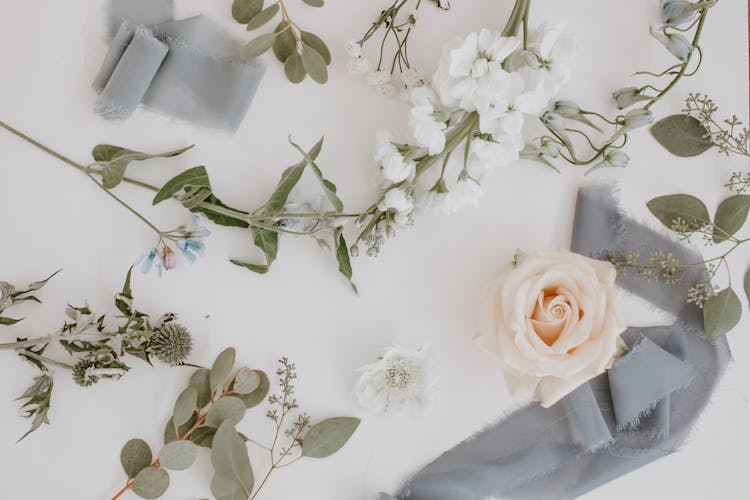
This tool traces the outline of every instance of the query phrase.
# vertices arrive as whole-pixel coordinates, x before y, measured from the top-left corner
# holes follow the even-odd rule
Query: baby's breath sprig
[[[67,306],[66,319],[62,327],[54,333],[34,338],[17,337],[16,342],[0,343],[0,350],[11,350],[37,367],[41,373],[19,399],[27,400],[23,405],[27,417],[32,419],[32,426],[22,439],[45,423],[49,423],[48,416],[53,386],[53,367],[70,371],[74,382],[83,387],[88,387],[104,379],[117,380],[130,369],[127,363],[128,356],[133,356],[150,363],[154,359],[171,366],[185,364],[192,350],[192,337],[185,327],[176,322],[176,315],[167,313],[154,323],[147,314],[134,309],[130,270],[127,275],[122,291],[115,296],[115,305],[120,314],[117,318],[119,323],[114,329],[107,326],[106,317],[97,315],[87,306],[79,307]],[[2,297],[0,301],[0,313],[15,305],[27,301],[40,302],[31,292],[41,289],[51,278],[32,284],[24,290],[18,290],[8,283],[0,282]],[[46,353],[47,348],[57,342],[67,353],[67,359],[61,360]],[[6,320],[0,324],[9,325],[22,321],[17,319],[1,318]]]
[[[356,75],[367,75],[367,82],[376,88],[381,95],[390,97],[396,94],[396,86],[391,79],[397,70],[402,76],[402,91],[406,92],[410,89],[425,84],[425,78],[421,71],[409,60],[408,47],[410,35],[420,21],[419,10],[424,0],[395,0],[390,6],[382,10],[371,26],[360,39],[354,39],[347,42],[346,50],[350,58],[348,65],[349,72]],[[369,58],[364,54],[365,45],[377,35],[382,30],[382,36],[378,44],[378,59],[374,70]],[[450,4],[448,0],[429,0],[442,10],[450,10]],[[388,47],[393,47],[393,56],[387,56]]]
[[[692,2],[677,0],[662,0],[662,17],[660,27],[650,29],[652,36],[666,48],[679,62],[659,72],[639,71],[633,75],[654,78],[653,82],[638,86],[629,86],[613,92],[613,97],[618,109],[624,110],[640,103],[642,107],[636,107],[625,113],[609,118],[602,113],[584,109],[569,101],[557,101],[541,119],[550,134],[539,137],[528,146],[526,157],[554,165],[553,161],[559,158],[573,165],[588,166],[587,174],[605,167],[626,167],[630,159],[623,150],[627,142],[628,134],[653,122],[654,118],[652,107],[671,91],[683,78],[693,76],[701,66],[703,54],[700,42],[708,12],[719,0],[703,0]],[[602,138],[593,139],[590,134],[597,132]],[[698,61],[693,65],[696,53]]]

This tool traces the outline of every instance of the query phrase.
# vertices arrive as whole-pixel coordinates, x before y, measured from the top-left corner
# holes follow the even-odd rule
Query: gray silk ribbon
[[[116,26],[109,50],[92,85],[101,95],[96,107],[97,114],[109,119],[125,119],[142,103],[157,111],[207,127],[236,131],[247,112],[265,71],[265,67],[257,61],[245,61],[239,58],[241,43],[209,19],[201,15],[173,22],[173,0],[109,0],[109,26]]]
[[[684,302],[687,289],[702,279],[702,269],[693,269],[679,286],[648,283],[639,276],[623,275],[618,282],[620,286],[677,317],[679,321],[668,327],[629,328],[622,336],[631,349],[608,372],[583,385],[548,409],[536,404],[526,406],[448,451],[409,480],[396,497],[381,493],[381,500],[478,500],[509,498],[534,500],[575,498],[601,485],[675,451],[683,443],[708,402],[731,357],[726,338],[711,343],[704,338],[701,309]],[[700,262],[699,254],[628,218],[619,211],[613,191],[608,186],[590,186],[579,190],[571,249],[578,253],[601,258],[609,252],[638,252],[647,257],[651,249],[671,252],[685,262]]]

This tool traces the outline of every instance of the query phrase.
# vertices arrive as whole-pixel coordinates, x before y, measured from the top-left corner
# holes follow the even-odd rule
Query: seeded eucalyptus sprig
[[[265,372],[248,368],[234,369],[236,353],[232,347],[221,352],[210,369],[200,368],[190,377],[188,386],[178,397],[164,433],[164,445],[155,457],[147,443],[140,439],[132,439],[125,444],[121,451],[121,462],[127,477],[125,485],[112,499],[117,500],[129,490],[142,498],[153,499],[163,496],[170,484],[169,471],[187,470],[195,461],[199,447],[209,448],[214,469],[211,491],[217,500],[257,499],[274,471],[291,465],[304,457],[313,458],[325,458],[335,453],[345,445],[360,423],[359,419],[344,417],[330,418],[312,426],[308,414],[299,412],[299,406],[294,396],[295,365],[286,358],[281,358],[278,372],[280,392],[267,398],[270,408],[265,415],[276,424],[271,444],[267,446],[238,432],[235,427],[244,419],[246,411],[259,405],[269,393],[270,381]],[[247,449],[248,442],[269,452],[268,470],[257,484]]]
[[[0,350],[13,350],[24,359],[35,365],[41,372],[34,382],[18,399],[25,400],[22,407],[26,417],[32,419],[31,429],[21,439],[49,421],[47,415],[50,408],[52,391],[54,385],[52,367],[70,371],[74,381],[84,388],[105,379],[117,380],[130,369],[126,362],[128,355],[137,357],[151,364],[152,358],[174,367],[184,364],[192,351],[192,339],[187,329],[175,321],[177,316],[169,312],[154,323],[148,315],[134,308],[132,290],[130,285],[131,275],[129,270],[122,291],[115,296],[115,306],[120,314],[117,318],[117,326],[113,328],[107,327],[107,317],[96,315],[88,306],[78,307],[68,306],[64,325],[55,332],[41,337],[31,338],[17,337],[16,342],[0,343]],[[38,298],[29,294],[43,287],[51,277],[32,284],[24,290],[16,291],[15,287],[5,282],[0,283],[1,298],[0,303],[0,312],[25,301],[39,302]],[[58,343],[67,353],[67,359],[53,358],[45,352],[52,343]],[[22,320],[6,318],[5,325],[17,323]]]
[[[245,59],[254,59],[272,48],[275,56],[284,66],[284,73],[291,83],[301,83],[308,74],[316,83],[323,84],[328,80],[327,66],[331,64],[331,54],[325,42],[318,36],[311,32],[304,30],[291,19],[285,0],[275,0],[267,7],[264,0],[233,0],[232,15],[237,22],[246,25],[248,31],[259,29],[278,16],[282,19],[272,32],[260,35],[246,44],[241,51],[241,56]],[[306,4],[315,7],[323,7],[325,0],[301,0]]]

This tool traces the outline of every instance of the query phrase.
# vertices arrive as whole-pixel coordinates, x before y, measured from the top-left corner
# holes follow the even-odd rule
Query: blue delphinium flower
[[[650,28],[651,35],[661,43],[677,58],[684,63],[689,59],[693,52],[694,48],[688,39],[677,33],[669,33],[664,30],[654,30],[652,26]]]
[[[140,271],[144,274],[148,274],[153,268],[155,264],[157,268],[161,268],[160,262],[156,259],[158,254],[157,248],[152,248],[138,258],[134,265],[140,264]]]
[[[197,259],[197,255],[204,255],[205,245],[200,239],[182,239],[177,241],[177,245],[179,249],[183,255],[190,263],[194,263]]]

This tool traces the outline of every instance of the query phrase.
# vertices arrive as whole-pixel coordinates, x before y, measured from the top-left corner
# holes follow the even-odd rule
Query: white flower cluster
[[[367,83],[371,86],[383,97],[391,98],[397,95],[403,100],[409,101],[409,91],[425,85],[425,78],[422,72],[417,68],[412,66],[403,70],[400,75],[400,83],[396,80],[390,72],[380,69],[373,70],[373,63],[363,53],[362,45],[357,40],[351,40],[346,43],[346,51],[350,58],[347,66],[349,73],[366,77]],[[416,13],[410,15],[416,20]]]
[[[481,194],[480,182],[495,169],[515,161],[524,147],[522,132],[525,116],[540,116],[568,77],[573,44],[559,26],[543,25],[528,35],[525,46],[519,37],[504,37],[500,32],[484,29],[446,44],[437,69],[429,85],[412,89],[409,94],[412,106],[408,121],[411,138],[408,144],[396,143],[392,134],[382,131],[378,133],[376,159],[388,187],[378,208],[392,214],[393,223],[400,225],[408,223],[415,206],[439,207],[450,214],[467,205],[476,205]],[[417,172],[419,162],[437,156],[440,178],[424,179],[426,172]]]

